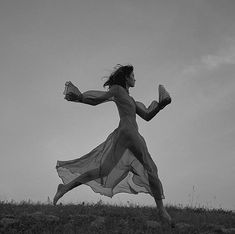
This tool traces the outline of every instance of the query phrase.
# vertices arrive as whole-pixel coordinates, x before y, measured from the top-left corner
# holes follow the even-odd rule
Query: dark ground
[[[167,210],[176,222],[176,228],[172,229],[165,224],[162,224],[159,219],[156,208],[132,206],[130,207],[105,205],[101,203],[93,204],[82,204],[74,205],[74,204],[54,206],[50,204],[45,204],[26,202],[16,203],[0,202],[0,233],[5,234],[9,233],[42,234],[51,234],[64,233],[68,234],[83,233],[108,234],[117,233],[124,234],[128,233],[139,234],[148,234],[153,233],[166,234],[170,233],[177,234],[188,234],[192,233],[197,234],[212,234],[214,233],[235,234],[235,213],[231,211],[217,210],[210,210],[202,208],[185,208],[173,206],[168,206]]]

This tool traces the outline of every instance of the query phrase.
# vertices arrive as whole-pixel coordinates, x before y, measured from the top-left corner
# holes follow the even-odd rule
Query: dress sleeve
[[[118,92],[118,87],[115,86],[117,85],[113,85],[108,91],[101,91],[93,90],[87,91],[81,94],[79,103],[80,102],[86,104],[93,105],[97,105],[105,102],[114,101],[115,96],[117,96]]]
[[[159,103],[156,101],[152,101],[152,102],[148,108],[146,108],[144,104],[140,102],[136,101],[136,113],[142,118],[147,121],[151,120],[161,109],[160,110]]]

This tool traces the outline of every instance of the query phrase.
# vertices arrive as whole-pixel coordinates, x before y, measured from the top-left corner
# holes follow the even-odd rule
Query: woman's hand
[[[159,88],[159,108],[162,109],[166,106],[171,103],[171,98],[169,94],[166,90],[163,85],[159,85],[158,90]]]
[[[166,98],[161,101],[160,101],[158,105],[160,109],[162,109],[166,106],[171,103],[171,99],[172,98],[168,97]]]
[[[65,89],[63,94],[65,95],[71,93],[75,93],[73,94],[79,95],[81,94],[80,90],[70,81],[67,81],[65,84]]]
[[[64,97],[67,101],[80,102],[82,101],[82,94],[78,88],[74,85],[73,85],[71,81],[67,81],[65,84],[65,89],[63,93],[66,96]]]
[[[67,93],[65,96],[65,99],[68,101],[78,102],[81,101],[81,95],[78,95],[74,93],[69,92],[71,93]]]

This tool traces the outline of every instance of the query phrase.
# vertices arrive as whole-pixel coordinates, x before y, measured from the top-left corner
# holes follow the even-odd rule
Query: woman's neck
[[[129,95],[129,88],[130,88],[127,84],[125,89]]]

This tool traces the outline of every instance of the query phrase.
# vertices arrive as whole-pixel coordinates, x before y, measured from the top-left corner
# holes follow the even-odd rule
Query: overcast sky
[[[136,87],[130,90],[132,96],[137,100],[149,105],[153,99],[158,99],[158,85],[163,84],[172,96],[173,103],[148,122],[138,118],[140,132],[145,138],[150,152],[159,170],[159,176],[163,184],[166,198],[164,203],[200,206],[215,208],[235,209],[235,107],[235,0],[229,0],[85,0],[0,0],[0,100],[1,110],[0,133],[0,200],[21,200],[46,201],[48,196],[52,199],[60,180],[55,169],[56,161],[74,159],[87,153],[101,143],[118,126],[118,114],[114,103],[106,103],[95,107],[76,103],[69,103],[63,99],[64,83],[69,79],[83,91],[91,89],[103,90],[104,76],[109,74],[117,63],[123,64],[130,63],[135,67]],[[143,194],[135,195],[119,194],[110,199],[94,193],[89,187],[83,185],[67,194],[60,200],[64,202],[95,202],[101,199],[105,202],[124,204],[128,201],[142,205],[154,205],[153,197]]]

